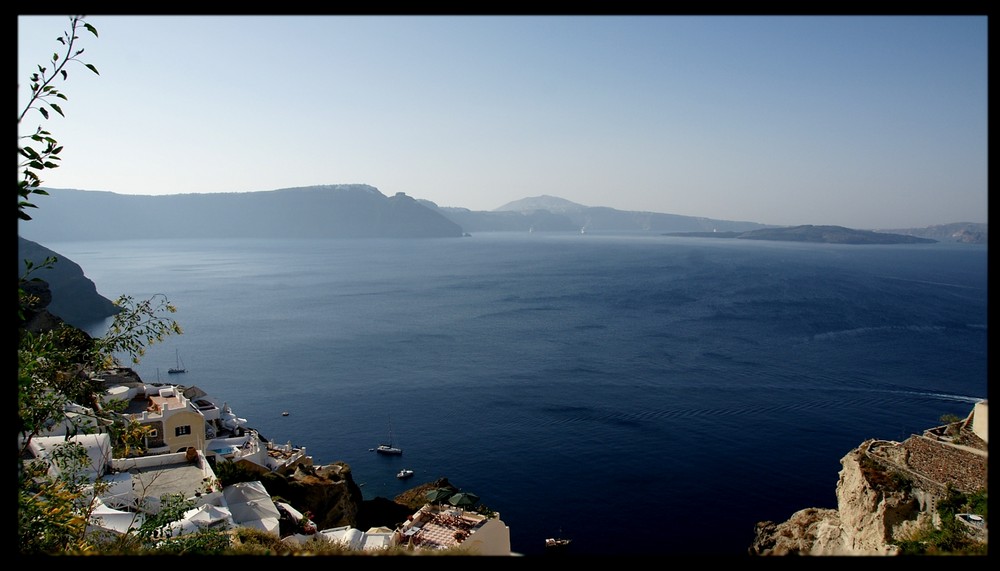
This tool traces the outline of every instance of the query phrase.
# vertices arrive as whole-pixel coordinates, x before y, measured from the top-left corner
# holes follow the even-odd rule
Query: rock
[[[300,465],[289,475],[270,474],[262,476],[262,481],[272,497],[285,501],[300,511],[308,511],[314,514],[313,520],[320,530],[344,526],[356,527],[363,495],[360,488],[354,481],[350,467],[346,463],[336,462],[331,464],[317,467],[305,465]]]
[[[71,260],[35,242],[19,237],[18,244],[19,276],[24,276],[25,270],[22,260],[30,260],[37,267],[22,286],[24,291],[47,296],[39,302],[40,306],[67,323],[83,329],[108,317],[115,315],[122,310],[111,301],[99,294],[93,281],[86,277],[82,268]],[[55,257],[58,261],[50,268],[40,268],[46,257]],[[43,281],[30,281],[36,278]]]
[[[913,435],[902,443],[870,439],[846,454],[842,459],[836,491],[837,509],[808,508],[795,512],[786,522],[761,521],[755,527],[755,535],[749,550],[750,555],[897,555],[900,549],[893,543],[911,538],[914,532],[939,521],[935,508],[937,500],[946,496],[949,487],[970,493],[985,488],[987,472],[986,444],[968,428],[973,415],[950,428],[964,444],[956,445],[933,438],[933,431],[948,427],[928,430],[924,435]]]

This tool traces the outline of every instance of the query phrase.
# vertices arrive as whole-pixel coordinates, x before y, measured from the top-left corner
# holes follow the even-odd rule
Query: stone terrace
[[[970,448],[959,447],[914,434],[902,444],[907,453],[906,463],[914,471],[940,484],[951,484],[956,488],[964,492],[973,492],[986,487],[988,482],[987,474],[988,458],[987,453]]]

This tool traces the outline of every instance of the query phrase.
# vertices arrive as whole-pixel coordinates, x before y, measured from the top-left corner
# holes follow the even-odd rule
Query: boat
[[[175,349],[176,355],[176,366],[168,369],[168,374],[186,373],[187,371],[179,357],[179,350]]]
[[[395,476],[399,479],[406,479],[414,475],[414,471],[409,469],[404,468],[399,471]]]
[[[402,455],[402,450],[392,444],[392,432],[391,419],[389,423],[388,438],[387,443],[379,444],[375,450],[377,453],[389,455]]]
[[[545,546],[548,548],[560,548],[568,546],[571,542],[571,539],[559,538],[546,538],[545,541]]]
[[[288,411],[284,411],[280,414],[282,414],[282,416],[289,416],[289,412]]]

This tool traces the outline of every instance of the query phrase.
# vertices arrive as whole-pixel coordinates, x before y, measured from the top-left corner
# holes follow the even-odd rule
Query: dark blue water
[[[317,463],[349,462],[366,498],[393,497],[409,487],[442,477],[477,495],[509,525],[514,551],[539,555],[545,536],[571,537],[576,554],[745,555],[759,520],[782,520],[805,507],[834,507],[840,458],[867,438],[901,439],[937,423],[943,414],[966,415],[987,390],[986,247],[956,244],[852,246],[646,236],[493,234],[443,240],[219,241],[165,241],[44,244],[79,263],[105,296],[167,294],[185,333],[152,347],[136,369],[145,380],[164,380],[178,348],[189,372],[169,379],[200,387],[228,403],[269,439],[305,446]],[[402,457],[382,457],[368,450],[386,438],[390,418]],[[393,476],[402,466],[416,470],[415,478],[401,482]]]

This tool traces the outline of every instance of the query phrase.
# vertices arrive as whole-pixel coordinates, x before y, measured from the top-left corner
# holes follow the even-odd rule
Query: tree
[[[49,66],[37,65],[37,71],[30,76],[30,98],[18,114],[19,140],[18,148],[20,177],[18,183],[19,200],[18,205],[18,220],[31,220],[26,209],[38,207],[31,202],[32,195],[48,195],[41,187],[41,174],[44,170],[57,168],[61,159],[59,155],[63,149],[47,130],[38,125],[31,135],[20,135],[20,126],[30,110],[35,110],[47,121],[50,117],[50,111],[65,116],[60,104],[55,100],[68,100],[67,96],[56,88],[56,82],[68,80],[67,65],[72,62],[80,63],[96,74],[100,74],[94,65],[80,61],[78,57],[84,53],[84,48],[77,48],[78,31],[81,26],[98,38],[98,32],[92,25],[84,21],[84,16],[70,16],[70,29],[55,39],[63,46],[64,52],[62,56],[57,52],[53,53]]]
[[[94,495],[103,487],[100,481],[91,484],[87,472],[90,463],[84,448],[70,438],[80,433],[109,432],[115,452],[125,455],[143,447],[144,428],[119,413],[123,403],[104,403],[101,384],[94,382],[96,374],[119,364],[116,354],[126,354],[132,363],[138,363],[147,346],[183,331],[169,315],[177,311],[165,296],[159,294],[144,302],[122,295],[115,303],[121,308],[106,336],[94,339],[81,330],[64,323],[40,330],[27,329],[27,317],[42,310],[36,296],[26,293],[27,282],[40,280],[34,272],[51,267],[59,261],[53,256],[38,265],[26,260],[24,274],[19,276],[18,395],[18,540],[21,554],[93,553],[103,543],[87,532]],[[66,51],[52,54],[51,68],[39,65],[30,78],[31,96],[18,116],[19,128],[29,111],[35,109],[48,121],[51,111],[64,115],[58,100],[68,99],[54,84],[68,79],[67,65],[85,51],[77,46],[80,27],[98,36],[97,30],[80,16],[71,16],[69,30],[57,39]],[[38,126],[31,135],[19,135],[18,219],[22,222],[32,220],[26,210],[38,207],[31,202],[32,195],[47,195],[41,187],[41,172],[57,167],[62,148],[49,132]],[[65,442],[44,459],[34,459],[29,452],[32,439],[58,425],[65,428]],[[183,502],[177,504],[135,534],[137,544],[148,544],[155,535],[149,526],[158,526],[166,516],[183,512]],[[71,417],[65,413],[69,404],[91,407],[89,415]],[[93,64],[82,64],[96,74]]]

